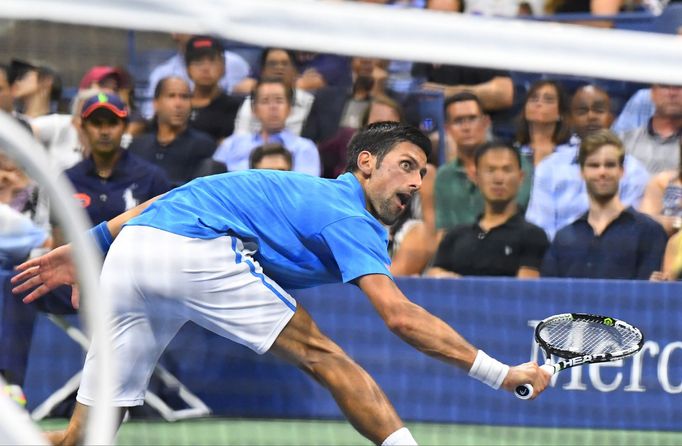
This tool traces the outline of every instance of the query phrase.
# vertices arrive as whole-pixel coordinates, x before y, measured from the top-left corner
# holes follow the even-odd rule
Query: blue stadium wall
[[[522,281],[505,279],[428,280],[415,278],[397,280],[408,297],[455,327],[466,338],[500,360],[515,364],[538,358],[531,338],[536,321],[555,313],[584,312],[609,315],[629,321],[641,328],[646,340],[643,352],[623,362],[574,368],[557,375],[552,387],[534,402],[517,400],[510,393],[493,390],[467,377],[465,372],[418,353],[388,331],[365,297],[353,286],[327,286],[295,293],[298,300],[313,316],[321,328],[376,378],[405,420],[533,426],[682,430],[682,328],[682,288],[681,284],[619,281],[559,280]],[[300,371],[267,354],[261,356],[189,323],[182,329],[162,359],[165,366],[208,404],[216,415],[233,417],[284,418],[342,418],[329,394]],[[83,356],[78,347],[43,317],[37,325],[25,392],[33,408],[81,367]]]

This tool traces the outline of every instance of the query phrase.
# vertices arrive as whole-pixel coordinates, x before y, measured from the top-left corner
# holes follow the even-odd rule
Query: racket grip
[[[525,385],[520,385],[515,388],[514,394],[520,399],[525,400],[529,399],[533,395],[534,389],[531,384],[523,384]],[[551,376],[555,373],[555,369],[551,364],[546,364],[539,367]]]

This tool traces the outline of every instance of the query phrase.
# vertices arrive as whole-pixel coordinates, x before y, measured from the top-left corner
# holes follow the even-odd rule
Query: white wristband
[[[507,374],[510,368],[509,366],[498,361],[488,356],[484,351],[479,349],[474,362],[469,372],[469,376],[474,378],[486,384],[495,389],[499,389]]]

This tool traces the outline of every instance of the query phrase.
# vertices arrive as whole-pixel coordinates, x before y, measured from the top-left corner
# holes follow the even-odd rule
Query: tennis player
[[[382,122],[363,129],[350,144],[347,172],[333,180],[287,172],[255,170],[204,177],[191,182],[93,229],[93,235],[107,253],[101,276],[101,287],[113,295],[113,347],[118,370],[113,404],[123,409],[142,404],[148,381],[159,356],[183,324],[189,320],[262,354],[269,351],[296,365],[327,387],[356,430],[377,444],[417,444],[376,382],[317,327],[307,312],[284,289],[295,289],[342,281],[355,284],[366,294],[390,330],[420,351],[457,366],[492,387],[512,391],[520,384],[531,383],[539,394],[547,385],[549,377],[533,362],[510,368],[475,348],[442,321],[408,300],[397,287],[388,270],[386,226],[395,222],[420,187],[431,142],[417,129],[396,123]],[[24,300],[33,301],[55,286],[75,281],[69,245],[22,264],[15,279],[16,293],[34,289]],[[94,404],[97,353],[92,346],[86,358],[76,410],[61,441],[68,444],[79,442],[88,406]]]

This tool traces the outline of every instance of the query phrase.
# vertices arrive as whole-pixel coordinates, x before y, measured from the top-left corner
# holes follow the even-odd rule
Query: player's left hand
[[[548,372],[544,370],[535,362],[529,362],[509,368],[510,369],[505,379],[502,384],[502,388],[513,393],[518,386],[526,384],[532,384],[534,391],[530,399],[534,399],[546,388],[549,383],[551,376]]]
[[[12,291],[16,294],[32,290],[23,300],[24,304],[33,302],[57,287],[65,284],[73,286],[71,300],[74,308],[79,308],[79,293],[78,288],[75,284],[76,280],[76,273],[72,259],[70,245],[63,245],[41,256],[27,261],[17,266],[16,269],[21,272],[12,278],[11,282],[14,286]]]

